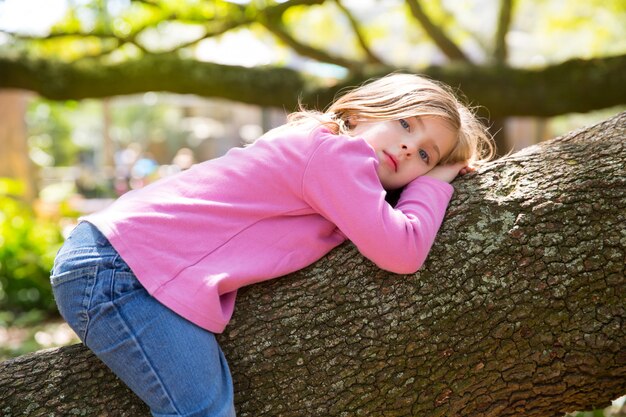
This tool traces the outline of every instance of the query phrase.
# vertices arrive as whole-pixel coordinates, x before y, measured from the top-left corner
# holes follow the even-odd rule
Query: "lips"
[[[397,172],[398,166],[397,160],[391,155],[384,151],[383,150],[383,154],[386,156],[394,170],[394,172]]]

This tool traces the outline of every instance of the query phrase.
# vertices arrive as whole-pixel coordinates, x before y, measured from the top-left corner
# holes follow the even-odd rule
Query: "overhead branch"
[[[121,40],[120,37],[112,33],[106,32],[86,31],[53,32],[43,36],[31,35],[18,33],[1,29],[0,28],[0,33],[7,34],[15,39],[27,41],[43,41],[61,38],[70,38],[74,37],[85,38],[90,37],[104,39],[112,39]]]
[[[282,22],[284,13],[291,7],[302,5],[318,5],[324,3],[326,0],[291,0],[274,6],[266,8],[260,11],[257,20],[260,23],[277,38],[284,43],[301,56],[308,57],[321,62],[333,64],[355,71],[362,67],[363,63],[332,55],[327,52],[303,43],[294,38],[287,30]]]
[[[98,52],[94,54],[83,56],[79,60],[88,59],[86,60],[97,59],[102,58],[107,56],[118,50],[121,46],[125,44],[126,43],[120,43],[122,44],[118,44],[107,47],[102,47],[102,49]],[[132,44],[135,46],[141,49],[141,47],[135,44]]]
[[[506,42],[506,37],[509,31],[512,19],[512,12],[514,5],[514,0],[500,0],[500,5],[497,28],[495,39],[494,58],[495,62],[502,65],[506,63],[508,56],[508,48]]]
[[[471,62],[468,56],[445,34],[441,28],[434,24],[425,12],[420,4],[419,0],[406,0],[412,14],[421,25],[424,30],[439,49],[452,61],[460,61],[468,63]]]
[[[338,56],[333,55],[327,52],[303,43],[297,40],[290,34],[287,31],[283,24],[278,19],[267,19],[260,22],[267,29],[280,40],[301,56],[308,57],[321,62],[338,65],[348,69],[354,72],[363,67],[363,63],[358,61],[351,60]]]
[[[236,16],[229,14],[228,18],[222,21],[218,20],[212,20],[207,22],[205,18],[199,18],[195,19],[188,16],[182,18],[173,13],[162,20],[174,20],[180,22],[192,24],[200,24],[204,27],[205,33],[194,40],[182,43],[171,49],[160,53],[170,53],[196,44],[205,39],[219,36],[231,30],[239,28],[250,24],[256,22],[259,16],[267,16],[269,19],[280,20],[285,12],[292,7],[305,5],[307,6],[323,4],[326,0],[289,0],[260,9],[255,9],[256,13],[246,13],[247,6],[235,4],[231,4],[231,7],[240,13]]]
[[[136,39],[138,34],[137,32],[125,37],[116,35],[112,33],[94,32],[84,32],[80,31],[60,33],[53,33],[43,36],[38,36],[19,34],[0,30],[0,33],[5,33],[17,40],[27,41],[42,42],[54,39],[63,38],[79,38],[82,40],[92,38],[97,38],[101,40],[114,42],[116,45],[102,46],[102,50],[96,54],[88,55],[82,55],[79,59],[87,58],[87,59],[99,56],[104,56],[118,49],[122,46],[128,44],[132,44],[144,53],[148,54],[150,51]]]
[[[361,27],[359,23],[347,7],[339,0],[335,0],[335,2],[339,8],[344,14],[348,20],[351,26],[359,44],[366,55],[369,62],[373,64],[383,64],[383,62],[371,49],[369,45],[366,40]]]
[[[324,83],[310,76],[305,77],[296,70],[280,67],[268,67],[246,68],[182,59],[174,54],[148,55],[140,59],[107,65],[96,59],[84,59],[76,63],[70,63],[46,60],[34,60],[0,57],[0,88],[19,88],[33,91],[52,99],[73,99],[96,98],[155,91],[163,91],[229,99],[245,103],[294,109],[300,95],[303,103],[322,108],[329,104],[341,88],[358,85],[373,76],[380,76],[389,71],[352,76],[330,87],[319,87]],[[575,59],[537,70],[492,66],[458,65],[451,67],[425,67],[421,73],[446,83],[463,92],[473,104],[483,106],[492,118],[514,115],[551,116],[575,112],[585,112],[617,105],[626,105],[626,55],[586,60]]]
[[[148,5],[148,6],[160,8],[158,2],[154,0],[131,0],[131,3],[138,3]]]
[[[248,24],[252,23],[253,19],[244,18],[246,19],[232,20],[219,25],[217,25],[213,22],[205,24],[205,32],[200,36],[188,41],[180,43],[170,49],[159,51],[151,51],[135,42],[132,42],[138,46],[147,54],[159,55],[160,54],[170,54],[179,50],[194,46],[202,41],[210,38],[217,37],[229,31]]]
[[[193,94],[209,97],[216,97],[265,106],[285,106],[293,110],[297,104],[297,92],[310,89],[310,84],[306,84],[298,72],[287,68],[267,67],[246,67],[225,65],[181,59],[175,54],[150,54],[139,59],[115,64],[105,64],[100,60],[87,58],[72,63],[53,61],[0,58],[0,88],[18,88],[34,91],[47,98],[63,100],[70,99],[98,98],[154,91],[166,91],[184,94]]]
[[[281,22],[283,14],[291,7],[305,5],[320,5],[326,0],[292,0],[259,9],[254,13],[243,13],[246,6],[232,5],[242,12],[240,16],[223,22],[189,19],[189,17],[182,18],[174,13],[162,17],[160,21],[175,21],[195,24],[202,23],[205,29],[205,33],[198,37],[189,41],[181,43],[170,49],[163,51],[152,51],[136,39],[145,30],[154,25],[154,22],[147,24],[135,29],[132,33],[126,36],[119,36],[111,32],[76,31],[52,33],[45,36],[36,36],[24,35],[2,31],[18,39],[42,41],[63,37],[79,37],[83,38],[94,37],[116,40],[119,46],[129,43],[134,45],[146,54],[159,55],[166,55],[184,48],[195,45],[205,39],[221,35],[231,30],[259,21],[275,36],[299,54],[322,62],[334,64],[353,70],[362,67],[362,63],[339,57],[300,42],[290,35],[287,30]],[[156,7],[157,3],[139,1]]]
[[[214,21],[207,22],[204,18],[196,20],[182,19],[179,18],[176,20],[195,24],[202,23],[206,31],[203,36],[185,44],[182,46],[192,45],[204,39],[221,35],[228,31],[256,22],[259,15],[267,16],[271,19],[281,19],[283,14],[291,7],[305,5],[318,5],[324,3],[326,0],[291,0],[276,4],[260,9],[256,10],[256,13],[245,13],[246,6],[234,4],[232,6],[241,12],[240,16],[234,17],[230,14],[228,19],[223,21]]]
[[[291,7],[306,5],[306,6],[323,4],[326,0],[291,0],[259,9],[254,13],[245,13],[246,6],[235,4],[230,5],[241,13],[237,16],[229,15],[228,19],[224,20],[216,19],[208,21],[203,17],[181,16],[174,12],[160,17],[159,22],[177,22],[203,26],[205,31],[201,36],[186,42],[181,43],[172,48],[162,51],[152,51],[136,39],[142,32],[156,25],[157,22],[151,22],[136,28],[126,36],[121,36],[112,32],[100,31],[75,31],[53,32],[43,36],[21,34],[0,29],[0,33],[5,33],[17,39],[28,41],[43,41],[61,38],[85,38],[94,37],[106,40],[114,40],[118,42],[118,48],[125,44],[133,44],[146,54],[168,54],[195,45],[208,38],[219,36],[231,30],[248,25],[255,22],[260,14],[271,20],[280,20],[285,12]],[[339,65],[348,64],[348,60],[342,61],[338,58],[323,53],[293,40],[289,41],[287,32],[283,29],[284,34],[280,34],[281,40],[291,46],[297,47],[299,53],[306,56],[316,57],[321,60],[329,60]],[[133,0],[134,3],[138,3],[161,9],[158,2],[147,0]],[[97,55],[102,56],[113,51],[108,48],[108,52],[102,52]],[[278,35],[279,29],[273,27],[273,33]]]
[[[271,14],[275,16],[280,16],[286,12],[289,8],[297,6],[301,6],[306,5],[306,6],[319,5],[325,3],[325,0],[289,0],[264,8],[263,12],[267,14]]]
[[[210,38],[217,37],[225,33],[238,27],[243,26],[252,22],[252,19],[242,19],[240,20],[227,22],[224,24],[215,28],[205,28],[206,30],[204,34],[196,38],[186,42],[183,42],[170,49],[164,51],[152,52],[154,55],[161,54],[169,54],[180,50],[186,48],[196,45],[202,41]]]

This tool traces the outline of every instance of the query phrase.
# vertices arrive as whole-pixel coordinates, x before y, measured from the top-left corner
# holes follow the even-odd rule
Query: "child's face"
[[[379,161],[377,172],[383,186],[387,191],[403,187],[416,178],[426,173],[436,166],[440,160],[451,152],[456,142],[456,135],[441,118],[430,116],[421,116],[397,120],[381,121],[358,121],[352,131],[353,136],[362,137],[375,151]]]

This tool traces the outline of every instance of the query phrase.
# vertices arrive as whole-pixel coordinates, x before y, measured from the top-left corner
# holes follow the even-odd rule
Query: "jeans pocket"
[[[58,286],[63,284],[68,283],[74,280],[84,278],[85,276],[94,275],[97,269],[97,266],[89,266],[63,272],[56,275],[51,275],[50,279],[52,287]]]
[[[112,265],[112,266],[116,271],[127,272],[133,273],[131,269],[122,257],[118,254],[114,259]]]
[[[136,291],[145,291],[145,289],[133,273],[129,271],[123,271],[116,270],[114,273],[114,282],[112,288],[111,300],[118,301],[123,297],[132,293]]]
[[[84,267],[71,270],[51,276],[51,283],[54,296],[60,314],[77,334],[81,340],[84,340],[88,324],[88,309],[98,268],[99,267],[95,266]]]

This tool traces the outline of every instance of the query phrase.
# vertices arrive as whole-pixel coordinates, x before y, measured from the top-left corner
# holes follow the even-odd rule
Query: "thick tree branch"
[[[541,69],[534,70],[497,66],[485,66],[463,65],[424,68],[420,73],[444,82],[463,93],[473,105],[479,105],[484,116],[491,118],[498,118],[516,115],[547,117],[576,112],[583,112],[626,104],[626,55],[613,57],[601,58],[587,60],[575,59]],[[362,78],[351,78],[325,91],[317,89],[312,91],[319,103],[329,103],[339,89],[362,82]],[[308,96],[304,95],[304,101],[308,102]]]
[[[364,71],[367,75],[351,77],[331,87],[320,87],[322,82],[287,68],[271,67],[248,68],[185,60],[173,55],[164,54],[116,64],[104,65],[100,61],[87,59],[72,64],[59,62],[36,60],[31,61],[0,58],[0,88],[19,88],[33,91],[51,99],[72,99],[95,98],[154,91],[163,91],[229,99],[246,103],[285,108],[295,110],[299,95],[305,104],[318,108],[326,107],[341,88],[358,85],[368,77],[383,74]],[[574,112],[583,112],[626,104],[626,55],[614,57],[585,60],[572,60],[540,70],[530,70],[498,67],[459,66],[425,68],[422,73],[460,89],[474,104],[484,106],[491,117],[518,115],[550,116]]]
[[[420,0],[406,0],[412,14],[421,25],[424,30],[441,51],[452,61],[460,61],[468,63],[472,61],[465,54],[443,31],[442,29],[435,25],[424,11],[420,3]]]
[[[565,412],[602,407],[626,392],[625,265],[626,247],[624,213],[626,209],[626,112],[601,124],[531,148],[492,163],[454,182],[456,192],[424,269],[412,276],[399,276],[382,271],[361,256],[352,244],[344,244],[310,267],[289,276],[245,288],[238,293],[238,304],[232,322],[219,339],[233,372],[238,417],[426,416],[489,417],[531,417],[562,416]],[[146,408],[82,346],[76,346],[25,356],[0,364],[0,408],[6,415],[40,417],[52,415],[117,416],[148,416]]]

